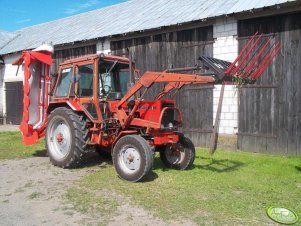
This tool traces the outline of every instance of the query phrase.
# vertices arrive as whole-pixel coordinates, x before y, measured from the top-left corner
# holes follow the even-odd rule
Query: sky
[[[0,31],[14,31],[26,27],[62,18],[78,14],[111,5],[118,4],[127,0],[0,0]]]

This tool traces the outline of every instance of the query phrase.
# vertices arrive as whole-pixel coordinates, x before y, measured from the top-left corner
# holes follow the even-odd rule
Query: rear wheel
[[[88,140],[88,130],[86,127],[86,123],[83,117],[78,115],[70,109],[62,107],[60,107],[51,112],[48,121],[46,129],[46,143],[47,153],[51,161],[54,165],[59,166],[65,168],[71,168],[75,167],[79,165],[83,156],[85,152],[85,148]]]
[[[150,172],[152,170],[153,162],[153,153],[149,145],[145,139],[138,135],[128,135],[119,139],[115,146],[113,150],[113,163],[117,173],[123,179],[131,182],[135,182],[143,180]]]
[[[159,147],[160,155],[161,160],[165,166],[169,168],[173,168],[181,170],[185,170],[192,166],[195,158],[195,148],[191,140],[182,134],[179,134],[179,141],[178,143],[174,145],[162,146]]]

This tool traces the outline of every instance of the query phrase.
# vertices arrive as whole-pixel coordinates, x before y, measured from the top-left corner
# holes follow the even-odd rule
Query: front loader
[[[127,58],[118,56],[99,54],[90,55],[66,61],[60,65],[57,77],[53,78],[49,73],[52,62],[51,51],[40,49],[29,51],[24,51],[21,57],[14,64],[19,65],[24,63],[24,104],[23,117],[20,128],[24,145],[36,144],[40,138],[45,137],[46,148],[49,158],[54,165],[65,168],[72,168],[79,165],[84,154],[93,149],[102,154],[112,155],[113,163],[118,175],[123,179],[133,182],[141,181],[149,174],[153,166],[154,152],[160,152],[160,157],[165,166],[181,170],[185,170],[193,164],[195,156],[195,147],[191,140],[178,131],[182,124],[182,113],[176,106],[175,99],[161,99],[171,92],[176,92],[188,84],[234,84],[239,80],[245,83],[253,83],[263,72],[280,50],[281,45],[256,34],[250,40],[237,59],[232,63],[204,56],[199,58],[203,63],[203,67],[198,66],[187,68],[175,68],[160,72],[146,72],[141,76],[133,63]],[[164,89],[152,100],[144,100],[146,93],[155,83],[165,83]],[[198,73],[202,69],[207,69],[208,73],[204,74]]]

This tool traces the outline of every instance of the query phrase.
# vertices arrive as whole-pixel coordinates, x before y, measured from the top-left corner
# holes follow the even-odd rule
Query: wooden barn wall
[[[70,48],[61,50],[57,50],[54,52],[53,61],[53,65],[51,69],[51,72],[57,72],[58,70],[59,64],[65,61],[66,60],[82,56],[90,54],[95,54],[96,52],[96,45],[87,45],[89,46]]]
[[[301,155],[301,39],[301,13],[294,14],[238,21],[238,31],[240,50],[246,42],[245,37],[253,34],[257,31],[266,34],[275,34],[274,39],[282,42],[281,52],[261,78],[257,82],[254,88],[240,88],[239,103],[239,122],[238,145],[239,149],[250,151],[295,155]]]
[[[156,35],[119,41],[111,42],[111,50],[113,54],[121,54],[126,52],[127,48],[129,48],[133,59],[140,70],[142,74],[147,71],[161,71],[170,68],[175,68],[189,66],[193,66],[199,63],[198,58],[202,55],[213,56],[213,26],[199,28],[186,30],[176,32],[172,32]],[[192,139],[196,146],[208,146],[209,144],[213,121],[213,87],[199,86],[183,88],[175,97],[177,104],[183,112],[184,119],[183,132]],[[149,92],[147,98],[152,99],[164,85],[160,84],[153,87]]]

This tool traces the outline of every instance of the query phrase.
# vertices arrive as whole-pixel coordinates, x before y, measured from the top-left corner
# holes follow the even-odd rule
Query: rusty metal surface
[[[43,42],[51,42],[55,45],[59,45],[106,37],[110,37],[116,35],[124,35],[135,32],[141,32],[147,30],[154,29],[196,21],[205,20],[210,18],[242,12],[248,12],[265,7],[282,7],[282,5],[293,1],[285,0],[219,0],[215,1],[197,0],[133,0],[92,11],[37,25],[18,30],[13,34],[18,35],[8,44],[0,47],[0,54],[5,54],[38,47]]]

